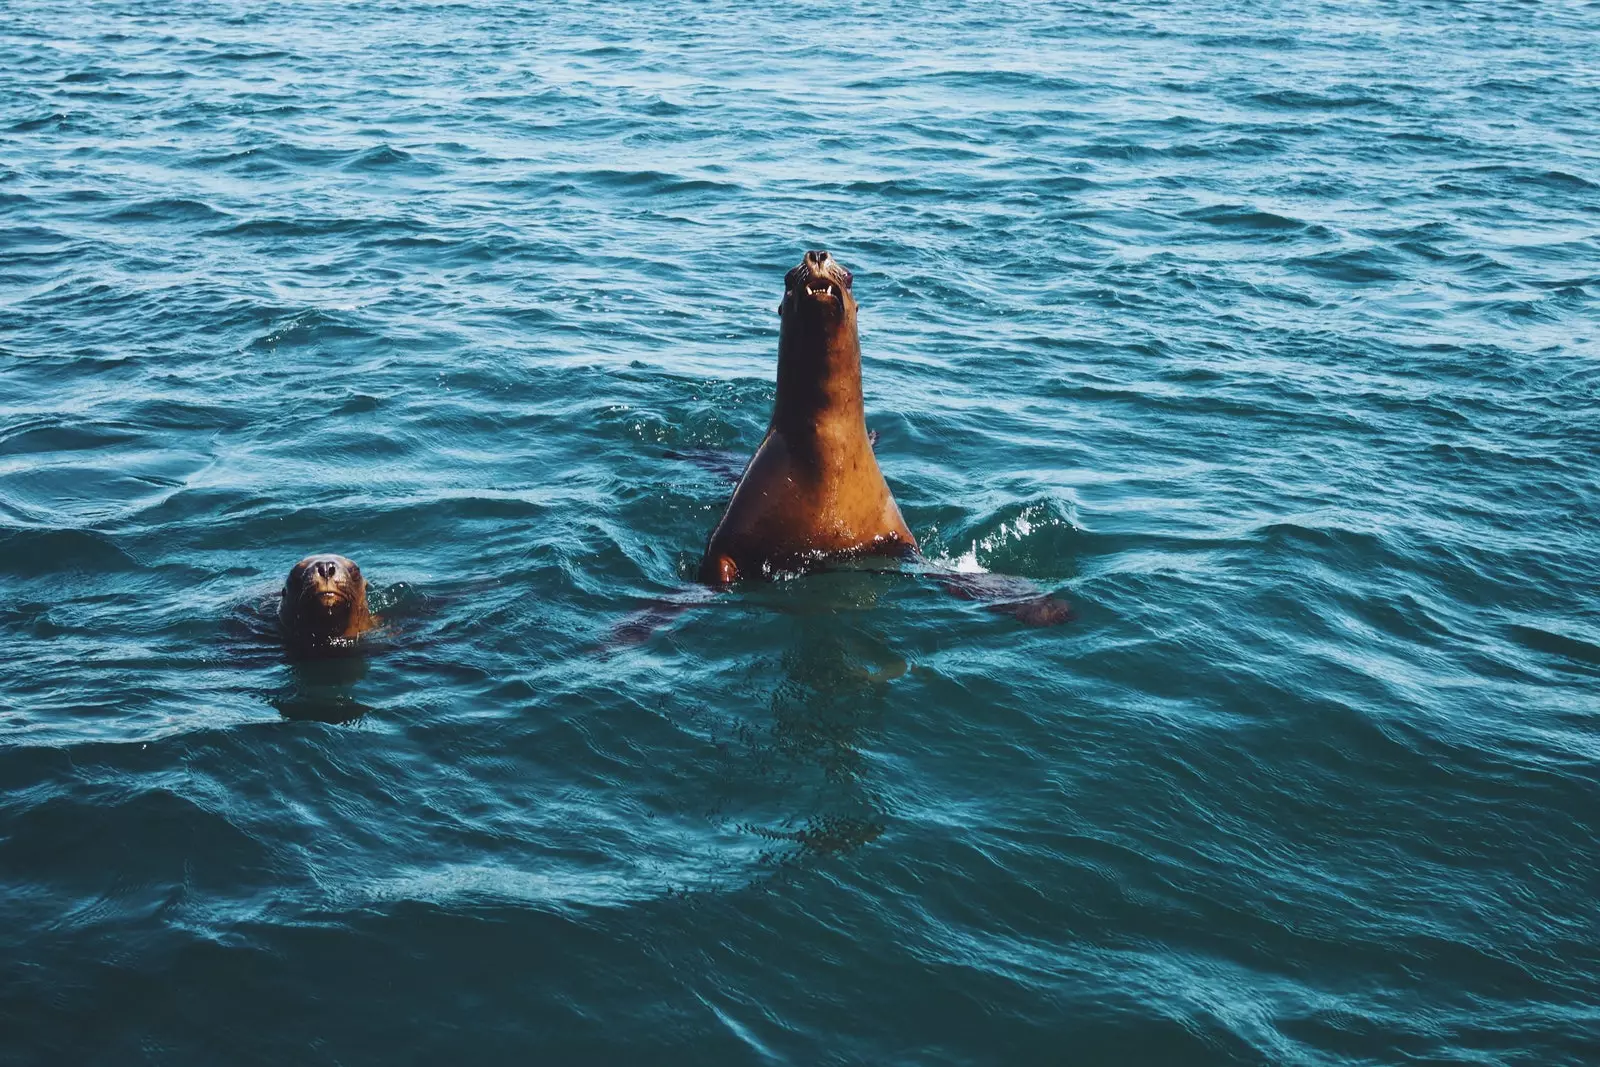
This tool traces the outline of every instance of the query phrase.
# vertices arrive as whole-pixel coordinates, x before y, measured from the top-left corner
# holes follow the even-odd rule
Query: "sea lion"
[[[786,276],[780,328],[777,394],[766,434],[738,480],[724,514],[711,534],[698,571],[698,581],[719,590],[740,579],[771,577],[775,572],[804,570],[841,558],[881,555],[912,563],[914,572],[927,574],[953,594],[1034,625],[1051,626],[1073,618],[1070,606],[1025,579],[987,573],[963,574],[923,558],[875,459],[875,438],[865,426],[856,304],[850,272],[824,251],[810,251]],[[603,653],[645,641],[657,629],[716,594],[703,588],[658,601],[619,624],[597,649]],[[669,458],[694,460],[722,475],[733,469],[725,453],[667,452]]]
[[[316,554],[304,558],[291,569],[281,594],[279,610],[280,627],[286,643],[296,652],[309,653],[347,648],[364,632],[378,625],[379,619],[368,610],[367,585],[359,567],[351,559],[335,554]]]
[[[877,464],[865,421],[857,315],[851,273],[824,251],[809,251],[786,276],[780,328],[776,397],[767,433],[740,478],[722,518],[710,536],[699,572],[701,582],[722,586],[738,579],[770,576],[774,571],[803,569],[832,557],[869,555],[908,556],[918,547]]]

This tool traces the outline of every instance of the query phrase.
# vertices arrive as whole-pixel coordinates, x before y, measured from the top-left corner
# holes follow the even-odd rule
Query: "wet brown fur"
[[[318,554],[306,557],[294,566],[288,576],[280,598],[279,621],[285,640],[292,646],[303,649],[352,641],[378,624],[379,620],[368,609],[367,584],[358,566],[348,558],[332,554]]]
[[[812,251],[788,275],[782,304],[776,398],[767,433],[745,470],[720,521],[710,537],[699,575],[701,581],[717,584],[764,575],[774,569],[798,569],[827,556],[871,554],[902,556],[915,552],[916,544],[877,464],[865,423],[856,305],[849,273],[825,252]]]

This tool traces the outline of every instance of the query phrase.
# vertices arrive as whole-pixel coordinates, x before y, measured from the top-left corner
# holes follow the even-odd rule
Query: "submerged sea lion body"
[[[812,251],[788,274],[782,305],[776,399],[766,435],[744,471],[723,516],[710,537],[699,575],[701,581],[718,585],[784,570],[799,570],[826,559],[862,555],[910,556],[918,547],[879,469],[865,423],[856,301],[851,291],[852,276],[826,252]]]
[[[368,607],[366,582],[358,566],[348,558],[333,554],[318,554],[306,557],[294,566],[287,577],[280,599],[279,622],[285,640],[294,651],[309,653],[346,647],[380,622]]]

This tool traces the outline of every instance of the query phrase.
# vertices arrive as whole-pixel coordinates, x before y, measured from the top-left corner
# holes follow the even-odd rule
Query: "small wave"
[[[403,170],[411,173],[426,174],[438,173],[440,168],[432,164],[420,161],[411,154],[387,144],[382,144],[360,152],[346,162],[343,169],[350,171],[378,171]]]
[[[1510,636],[1526,647],[1538,652],[1557,657],[1570,666],[1579,667],[1589,673],[1600,669],[1600,642],[1566,635],[1546,627],[1523,624],[1513,624],[1506,629]]]
[[[8,128],[10,132],[34,132],[46,129],[63,132],[72,131],[87,132],[89,128],[87,121],[90,117],[87,113],[72,111],[61,111],[17,121]]]
[[[1584,192],[1600,189],[1600,184],[1567,172],[1556,170],[1542,170],[1535,168],[1501,165],[1487,165],[1463,169],[1463,173],[1470,174],[1502,177],[1515,184],[1538,186],[1568,192]]]
[[[1248,97],[1251,101],[1272,107],[1293,110],[1346,110],[1360,108],[1387,106],[1387,102],[1380,98],[1368,95],[1330,95],[1298,90],[1278,90],[1253,94]]]
[[[43,574],[66,572],[118,572],[143,569],[142,564],[102,535],[83,530],[67,529],[46,530],[30,529],[16,530],[0,530],[0,572],[15,577],[31,578]]]
[[[420,232],[426,225],[420,221],[407,218],[377,218],[325,217],[301,219],[275,218],[248,219],[231,226],[203,231],[203,236],[244,238],[267,237],[310,237],[373,233]]]
[[[342,316],[317,309],[311,309],[297,313],[251,341],[248,348],[259,351],[270,351],[280,347],[308,345],[337,338],[361,338],[371,336],[371,331],[364,326],[347,321]]]
[[[889,179],[872,181],[866,180],[851,182],[843,187],[845,192],[870,194],[895,199],[912,199],[969,200],[979,198],[982,194],[970,188],[954,189],[947,185],[912,179]]]
[[[1081,546],[1082,532],[1071,517],[1070,508],[1054,500],[1045,499],[1008,505],[945,534],[936,530],[924,546],[929,558],[962,573],[995,573],[1040,578],[1060,578],[1072,574],[1075,557]]]
[[[1307,223],[1270,212],[1241,205],[1218,205],[1184,212],[1183,217],[1222,228],[1281,233],[1308,230]]]
[[[294,57],[294,53],[278,49],[266,49],[257,51],[241,51],[233,50],[214,52],[205,56],[206,60],[234,63],[242,63]]]
[[[653,195],[676,195],[690,193],[706,193],[731,194],[741,191],[739,183],[690,178],[665,172],[647,170],[635,171],[604,169],[570,172],[559,176],[571,180],[619,189],[638,189]]]
[[[385,145],[357,149],[302,145],[283,140],[217,154],[191,156],[187,165],[209,169],[232,169],[244,173],[261,173],[294,169],[321,169],[347,166],[374,152],[380,153],[378,166],[384,165],[381,150],[396,151]],[[271,104],[298,110],[298,104],[273,98]]]
[[[147,201],[121,208],[104,216],[107,222],[145,222],[206,221],[229,218],[230,214],[197,200],[177,198],[165,198]]]
[[[1340,567],[1363,568],[1382,560],[1393,559],[1395,554],[1391,546],[1380,533],[1331,524],[1314,525],[1308,522],[1292,521],[1277,521],[1264,524],[1252,530],[1245,540],[1291,560],[1300,560],[1309,555],[1321,558]]]
[[[88,450],[127,444],[140,438],[142,434],[123,425],[101,424],[68,424],[53,416],[29,420],[17,425],[0,429],[0,455],[29,455],[38,456],[49,453]]]
[[[1403,279],[1405,275],[1390,265],[1395,260],[1391,253],[1374,249],[1331,252],[1292,259],[1290,263],[1330,280],[1361,285]]]

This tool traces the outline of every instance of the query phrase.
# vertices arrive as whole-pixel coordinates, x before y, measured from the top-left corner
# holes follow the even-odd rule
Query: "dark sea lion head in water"
[[[851,273],[824,251],[807,251],[801,262],[787,273],[782,301],[776,396],[767,434],[746,468],[722,518],[710,538],[700,571],[700,580],[715,584],[806,566],[829,557],[869,554],[906,555],[917,546],[879,469],[865,425],[856,303]]]
[[[353,640],[377,624],[368,607],[366,582],[359,567],[351,559],[335,554],[318,554],[306,557],[291,569],[281,594],[279,620],[285,639],[292,645],[302,649],[335,645]]]

